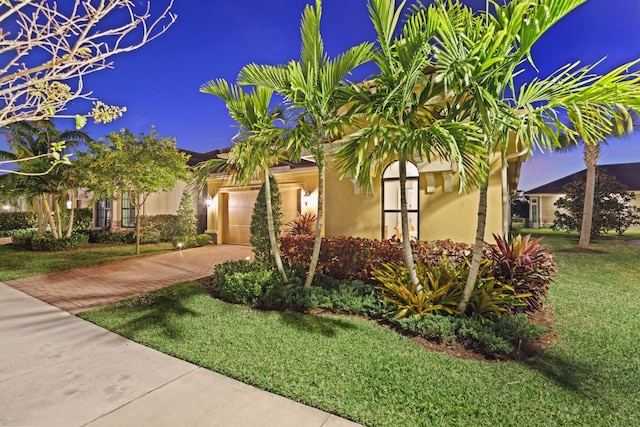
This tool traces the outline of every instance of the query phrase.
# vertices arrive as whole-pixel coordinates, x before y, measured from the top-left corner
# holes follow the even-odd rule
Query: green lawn
[[[524,362],[501,363],[461,360],[428,350],[386,328],[358,318],[304,315],[293,313],[263,312],[224,303],[211,298],[194,283],[181,284],[162,290],[154,296],[81,314],[85,318],[141,343],[256,386],[370,426],[484,425],[488,426],[587,425],[640,425],[640,320],[637,296],[640,292],[640,248],[626,243],[629,238],[605,237],[592,246],[608,254],[557,253],[560,274],[552,288],[549,302],[556,311],[555,332],[559,335],[556,344],[537,358]],[[545,239],[549,248],[555,250],[574,246],[578,236],[548,233]]]
[[[119,245],[99,246],[49,252],[35,252],[7,245],[0,245],[0,281],[6,281],[31,276],[99,264],[108,263],[136,256],[134,245]],[[162,243],[158,244],[146,244],[141,246],[141,256],[144,256],[161,252],[171,250],[171,243]]]

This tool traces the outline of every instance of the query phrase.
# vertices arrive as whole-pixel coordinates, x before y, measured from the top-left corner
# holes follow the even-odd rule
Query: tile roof
[[[640,162],[617,164],[602,165],[598,165],[597,168],[611,176],[613,176],[621,183],[626,186],[628,191],[640,191]],[[583,170],[527,191],[524,194],[560,194],[564,193],[563,188],[568,184],[581,177],[586,176],[586,169]]]

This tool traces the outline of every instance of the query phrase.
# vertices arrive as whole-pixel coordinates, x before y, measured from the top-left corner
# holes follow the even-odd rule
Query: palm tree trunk
[[[319,158],[316,158],[318,170],[318,190],[316,230],[312,255],[306,280],[304,286],[306,290],[310,289],[318,262],[321,246],[322,238],[322,234],[324,195],[324,177],[325,173],[324,166],[324,161]]]
[[[507,171],[508,163],[503,154],[502,158],[501,173],[502,199],[502,233],[505,238],[508,238],[510,227],[511,214],[510,209],[510,201],[508,185],[508,178]]]
[[[487,207],[488,176],[479,191],[479,195],[478,214],[476,234],[472,259],[469,272],[461,300],[456,309],[461,316],[466,311],[472,292],[476,284],[483,255],[485,227],[486,228]]]
[[[591,144],[584,144],[584,160],[587,168],[587,172],[585,188],[585,196],[583,208],[583,213],[579,243],[579,247],[585,249],[589,247],[592,228],[592,221],[594,200],[596,179],[596,167],[597,161],[600,155],[600,149],[599,144],[589,145]]]
[[[265,180],[265,197],[267,221],[268,233],[272,251],[275,260],[276,266],[282,277],[284,283],[288,283],[288,278],[284,269],[281,258],[277,241],[276,239],[273,218],[273,212],[271,194],[270,178],[268,166],[264,166]]]
[[[48,223],[51,229],[52,234],[54,238],[58,238],[56,224],[55,225],[54,213],[51,208],[51,206],[47,197],[47,195],[46,194],[43,198],[45,216],[46,216]]]
[[[400,190],[401,225],[402,229],[402,237],[405,265],[409,273],[410,278],[414,286],[420,287],[420,283],[416,273],[415,268],[409,232],[408,219],[408,211],[406,193],[406,157],[402,153],[399,157],[399,168]]]

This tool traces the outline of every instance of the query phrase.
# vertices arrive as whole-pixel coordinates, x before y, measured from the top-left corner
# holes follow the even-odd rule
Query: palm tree
[[[372,44],[363,43],[352,48],[332,59],[325,53],[320,27],[322,8],[320,0],[316,0],[315,8],[308,4],[304,10],[301,22],[301,33],[302,43],[300,61],[291,60],[287,65],[276,66],[249,64],[241,70],[238,80],[240,84],[267,87],[282,95],[291,107],[300,111],[298,118],[287,136],[287,152],[292,159],[299,158],[303,150],[310,154],[315,161],[318,171],[318,201],[315,240],[309,268],[304,287],[310,289],[319,257],[322,235],[324,203],[325,143],[334,139],[342,133],[342,117],[341,109],[344,101],[340,96],[340,90],[345,84],[343,79],[355,68],[370,59]]]
[[[585,192],[579,244],[580,248],[587,249],[590,243],[596,180],[596,170],[597,162],[601,154],[601,144],[607,143],[605,139],[589,141],[589,135],[585,135],[578,139],[568,138],[560,138],[561,146],[556,150],[561,151],[571,150],[577,147],[579,142],[582,142],[583,148],[583,157],[586,168],[586,177]],[[618,114],[613,115],[606,121],[610,126],[610,137],[620,137],[628,135],[633,132],[635,127],[637,126],[629,110],[621,106],[615,112]]]
[[[265,194],[268,232],[271,248],[277,268],[281,275],[284,283],[288,283],[288,279],[282,263],[274,227],[269,166],[276,163],[283,158],[282,148],[277,144],[282,142],[282,136],[287,129],[273,125],[279,120],[286,123],[287,111],[281,104],[271,110],[269,106],[274,92],[270,88],[259,87],[249,93],[245,93],[241,88],[234,85],[230,85],[223,79],[208,82],[201,87],[201,92],[215,95],[225,101],[231,117],[239,124],[240,130],[234,138],[235,143],[230,153],[228,162],[235,167],[234,179],[241,185],[246,185],[256,171],[263,171],[265,179]]]
[[[16,172],[18,176],[13,181],[16,188],[20,188],[34,202],[39,218],[39,228],[42,232],[48,224],[51,228],[52,235],[56,238],[70,236],[73,228],[74,207],[72,203],[65,231],[62,227],[61,203],[66,199],[71,199],[75,191],[75,173],[69,163],[55,167],[57,163],[52,164],[49,160],[52,150],[57,150],[74,147],[92,140],[87,133],[75,130],[59,131],[51,121],[43,120],[31,122],[16,122],[5,127],[2,133],[6,137],[8,145],[11,151],[0,151],[0,157],[16,162],[20,166]],[[57,153],[58,159],[61,153]]]
[[[374,60],[380,71],[371,81],[351,86],[349,116],[358,130],[338,141],[341,145],[334,152],[339,170],[369,192],[372,191],[372,177],[380,174],[389,161],[397,158],[399,162],[402,237],[405,263],[413,283],[420,286],[415,270],[410,238],[406,194],[406,162],[417,157],[424,160],[434,158],[450,160],[456,164],[461,176],[460,184],[463,188],[467,183],[467,173],[477,171],[476,164],[482,161],[484,149],[476,126],[462,121],[456,105],[447,103],[445,88],[435,77],[431,40],[436,29],[430,26],[424,9],[417,11],[409,17],[397,36],[396,30],[404,1],[396,8],[393,0],[372,0],[369,5],[371,18],[377,33],[378,48],[374,55]]]
[[[601,138],[609,132],[608,118],[615,114],[618,104],[636,109],[640,101],[640,77],[626,72],[634,64],[626,64],[603,76],[594,75],[591,67],[578,68],[578,64],[569,64],[545,79],[535,79],[516,88],[515,80],[520,71],[519,66],[527,60],[532,62],[531,49],[546,31],[586,0],[513,0],[501,7],[496,2],[488,2],[495,10],[476,14],[458,0],[437,0],[428,9],[428,21],[437,28],[433,40],[434,66],[437,77],[454,96],[453,103],[467,113],[468,119],[482,129],[488,156],[481,165],[486,175],[490,157],[498,154],[504,163],[511,135],[515,133],[515,142],[518,150],[529,150],[536,145],[548,149],[559,143],[560,135],[564,133],[574,139],[578,134]],[[476,281],[482,256],[486,218],[488,179],[479,188],[478,220],[471,268],[458,311],[464,313]],[[568,127],[560,118],[567,116],[575,126],[575,130]]]

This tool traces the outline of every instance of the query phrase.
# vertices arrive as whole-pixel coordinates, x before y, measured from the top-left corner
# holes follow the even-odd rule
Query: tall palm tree
[[[48,160],[52,150],[62,146],[66,149],[72,148],[92,140],[87,133],[75,130],[59,131],[52,121],[45,120],[30,122],[16,122],[5,127],[2,132],[6,138],[10,151],[1,151],[0,157],[18,162],[17,174],[22,176],[14,178],[14,184],[24,192],[34,202],[39,218],[39,228],[43,232],[46,225],[50,225],[53,236],[57,238],[71,235],[73,227],[74,207],[72,203],[67,222],[66,230],[63,230],[62,222],[61,205],[65,200],[72,198],[76,188],[75,173],[69,164],[56,167]]]
[[[428,9],[428,19],[436,28],[433,44],[436,76],[454,96],[454,104],[466,112],[468,119],[482,129],[488,156],[481,165],[487,173],[490,156],[498,155],[504,163],[511,134],[515,134],[517,149],[529,150],[536,145],[548,149],[558,144],[560,135],[564,133],[574,139],[579,132],[568,127],[560,118],[567,116],[581,134],[602,138],[608,131],[607,118],[614,114],[617,104],[637,108],[640,101],[640,80],[639,75],[625,72],[634,64],[626,64],[603,76],[592,74],[593,67],[578,68],[578,64],[569,64],[545,79],[535,79],[516,88],[515,80],[524,61],[532,62],[531,49],[544,33],[586,0],[514,0],[502,6],[490,0],[486,4],[494,9],[477,14],[457,0],[437,0]],[[464,313],[476,281],[482,255],[486,219],[488,179],[479,188],[478,220],[471,268],[458,311]]]
[[[269,166],[277,163],[284,158],[282,147],[282,136],[287,130],[283,127],[273,126],[278,121],[286,122],[287,112],[285,106],[277,105],[274,109],[269,108],[274,90],[263,87],[259,87],[246,94],[241,88],[235,85],[231,85],[223,79],[207,82],[201,89],[201,92],[215,95],[225,101],[231,117],[239,124],[240,130],[234,138],[234,145],[231,150],[228,162],[235,167],[234,179],[241,185],[247,184],[256,171],[262,171],[265,179],[265,195],[268,233],[272,252],[277,268],[281,275],[284,283],[289,281],[282,263],[274,226]]]
[[[397,159],[399,164],[402,237],[405,263],[413,283],[420,286],[415,270],[409,230],[406,190],[406,162],[415,158],[426,160],[435,158],[454,162],[461,176],[460,184],[463,188],[467,183],[467,172],[474,180],[479,178],[473,173],[479,169],[475,165],[482,160],[485,151],[476,126],[462,120],[461,112],[456,105],[448,103],[444,85],[435,78],[431,39],[435,34],[435,28],[431,26],[425,10],[416,10],[397,33],[399,17],[405,1],[396,8],[394,0],[370,0],[369,7],[372,22],[377,33],[377,49],[373,58],[380,71],[369,81],[351,86],[349,93],[349,110],[350,124],[359,130],[337,141],[342,144],[334,151],[338,167],[344,176],[349,176],[360,186],[371,192],[373,175],[380,175],[384,167],[392,160]]]
[[[560,138],[561,146],[556,150],[563,151],[575,149],[581,142],[583,146],[583,158],[586,168],[586,179],[583,211],[579,244],[580,248],[587,249],[590,243],[596,181],[596,166],[601,154],[601,145],[606,143],[606,139],[598,140],[591,140],[588,134],[584,136],[580,135],[578,139],[570,138]],[[609,124],[610,132],[608,136],[613,137],[622,137],[631,134],[637,126],[631,113],[628,109],[621,106],[613,111],[616,113],[606,118],[605,124]]]
[[[301,112],[287,138],[287,151],[291,158],[298,158],[304,150],[311,155],[315,162],[318,170],[318,198],[315,240],[309,268],[304,287],[308,290],[312,283],[319,257],[322,235],[324,199],[325,154],[324,147],[325,143],[333,140],[342,133],[342,117],[341,109],[344,101],[340,96],[340,88],[345,85],[344,78],[355,68],[369,60],[372,46],[370,43],[362,43],[331,59],[325,51],[320,29],[322,5],[320,0],[316,0],[315,7],[307,5],[303,12],[300,29],[302,41],[300,61],[292,60],[287,65],[276,66],[249,64],[241,70],[238,78],[239,84],[267,87],[277,92],[296,109]]]

